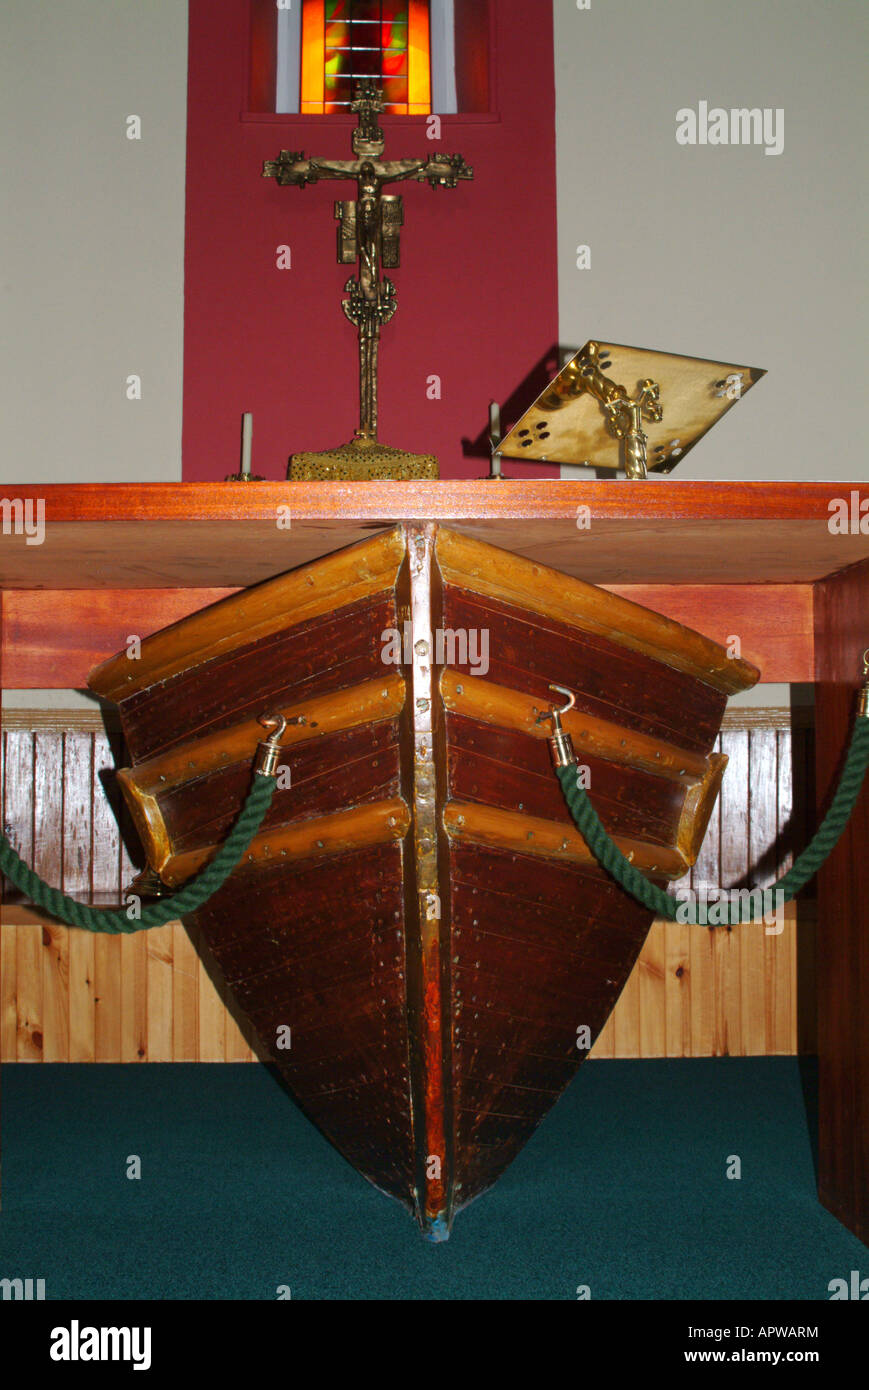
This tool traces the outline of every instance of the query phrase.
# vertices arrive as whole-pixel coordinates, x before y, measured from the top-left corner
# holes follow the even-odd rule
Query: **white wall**
[[[187,16],[186,0],[4,0],[0,9],[0,220],[0,278],[4,342],[0,367],[0,483],[175,480],[181,477],[181,425]],[[126,118],[133,113],[142,119],[142,139],[126,139]],[[142,400],[126,400],[126,377],[141,376]]]
[[[865,257],[867,140],[866,85],[869,8],[863,0],[590,0],[590,9],[578,10],[576,0],[555,0],[559,227],[560,339],[577,348],[591,337],[765,368],[769,372],[690,454],[673,478],[869,479],[865,432],[867,330]],[[705,100],[714,107],[784,108],[784,149],[778,156],[753,146],[678,146],[675,111]],[[576,270],[576,246],[591,247],[591,270]]]
[[[674,477],[869,477],[863,434],[866,295],[860,236],[865,222],[866,121],[862,97],[869,8],[857,0],[590,0],[586,11],[571,0],[555,0],[561,341],[576,346],[591,336],[765,366],[770,373],[681,465]],[[4,328],[0,391],[3,431],[0,482],[153,480],[180,478],[187,5],[180,0],[5,0],[0,11],[0,130],[3,200],[0,272]],[[702,100],[725,106],[783,107],[784,153],[769,157],[756,147],[680,147],[675,141],[675,111]],[[574,249],[581,242],[592,246],[592,270],[576,270]],[[127,401],[124,382],[131,372],[142,376],[142,401]],[[127,115],[142,116],[143,139],[125,139]]]

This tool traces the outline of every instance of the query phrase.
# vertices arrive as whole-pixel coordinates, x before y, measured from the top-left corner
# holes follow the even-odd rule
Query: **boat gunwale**
[[[708,773],[708,756],[638,730],[634,730],[578,709],[573,709],[562,715],[563,730],[582,744],[581,752],[620,766],[627,766],[689,787],[701,783]],[[440,682],[440,693],[448,712],[500,728],[524,733],[538,741],[547,740],[552,732],[547,722],[538,722],[539,706],[534,696],[496,682],[466,674],[454,668],[444,668]]]
[[[145,638],[134,661],[125,650],[99,664],[88,675],[88,685],[95,693],[116,703],[262,639],[392,589],[407,549],[403,528],[399,526],[228,596]],[[229,632],[225,631],[235,617],[236,621]]]
[[[629,599],[523,557],[446,528],[439,528],[436,541],[438,560],[445,582],[605,639],[694,678],[728,696],[753,687],[762,675],[756,666],[740,657],[731,657],[725,647],[702,634]],[[539,591],[549,589],[545,599]]]
[[[281,750],[289,753],[298,746],[364,727],[371,727],[400,715],[406,701],[406,683],[401,676],[389,675],[377,680],[371,680],[276,706],[274,711],[288,722],[281,736]],[[123,784],[133,795],[166,792],[242,763],[250,763],[266,732],[257,720],[248,719],[201,736],[190,738],[117,773]],[[293,724],[293,719],[314,716],[309,722]]]
[[[257,868],[271,868],[282,863],[310,862],[397,840],[403,840],[411,826],[411,810],[401,795],[355,804],[336,812],[328,812],[261,831],[251,842],[237,872]],[[215,845],[171,855],[158,871],[166,885],[176,888],[201,869],[217,849]]]
[[[443,809],[443,824],[450,839],[538,858],[571,863],[608,876],[575,826],[482,803],[451,799]],[[645,874],[672,881],[682,877],[691,867],[678,845],[662,846],[631,837],[614,836],[614,842],[626,858]]]

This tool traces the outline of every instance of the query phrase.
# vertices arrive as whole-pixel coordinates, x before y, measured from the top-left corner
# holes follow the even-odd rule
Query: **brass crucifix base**
[[[349,443],[328,451],[295,454],[290,458],[287,477],[291,480],[367,481],[372,480],[408,481],[439,478],[438,460],[430,455],[418,455],[390,447],[373,438],[357,437]]]

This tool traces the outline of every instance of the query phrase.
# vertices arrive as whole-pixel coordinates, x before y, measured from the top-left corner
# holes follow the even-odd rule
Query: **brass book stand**
[[[649,472],[669,473],[721,416],[765,374],[763,370],[590,340],[572,357],[502,441],[493,438],[493,460],[502,455],[512,458],[605,468],[616,471],[623,465],[628,479],[645,478]],[[491,475],[498,476],[497,462]]]

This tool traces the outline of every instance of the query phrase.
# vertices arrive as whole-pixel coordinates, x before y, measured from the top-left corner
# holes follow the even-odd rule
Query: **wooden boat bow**
[[[244,864],[196,918],[232,989],[303,1109],[360,1172],[411,1210],[430,1239],[446,1237],[455,1212],[496,1181],[567,1084],[589,1049],[576,1046],[580,1028],[597,1037],[638,955],[652,917],[601,873],[574,828],[549,765],[547,721],[553,683],[577,692],[576,705],[560,715],[590,776],[591,796],[608,831],[638,866],[663,884],[685,872],[697,855],[727,760],[711,752],[728,695],[755,682],[758,672],[703,636],[614,595],[435,524],[407,524],[233,596],[147,639],[136,662],[122,654],[91,673],[91,689],[118,702],[132,765],[118,775],[151,866],[173,888],[210,857],[241,803],[264,707],[287,722],[280,758],[289,773]]]

